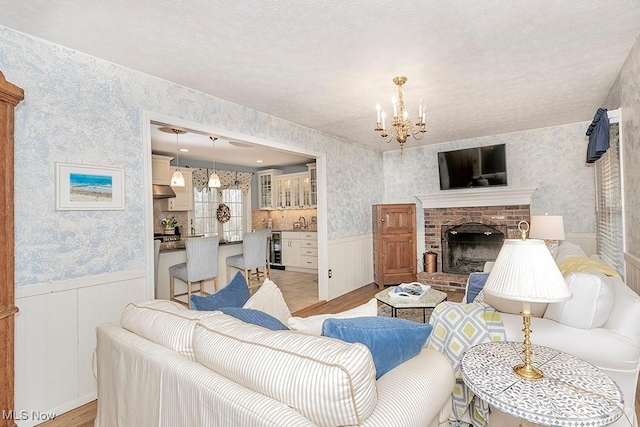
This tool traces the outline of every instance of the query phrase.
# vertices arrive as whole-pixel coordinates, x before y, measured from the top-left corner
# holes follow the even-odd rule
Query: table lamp
[[[565,239],[565,235],[563,221],[563,216],[556,216],[545,214],[546,215],[531,216],[531,227],[529,237],[533,239],[543,239],[552,254],[556,251],[558,245],[558,241]]]
[[[523,311],[519,314],[523,315],[524,334],[523,347],[524,363],[513,367],[514,371],[519,377],[529,380],[538,380],[543,378],[543,373],[532,365],[531,359],[532,353],[530,338],[530,319],[532,315],[530,309],[530,303],[549,303],[565,301],[571,298],[571,293],[564,279],[544,241],[536,239],[526,239],[526,234],[530,225],[525,221],[521,221],[518,226],[523,239],[506,239],[483,288],[486,293],[505,299],[523,302]]]

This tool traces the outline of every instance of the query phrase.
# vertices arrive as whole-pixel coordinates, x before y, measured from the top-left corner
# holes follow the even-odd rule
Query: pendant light
[[[176,157],[177,155],[176,164],[176,169],[172,176],[170,185],[173,187],[185,187],[185,180],[183,175],[179,169],[179,152],[178,135],[181,134],[186,133],[186,131],[173,128],[172,130],[176,135]]]
[[[208,185],[209,188],[219,188],[221,187],[221,183],[220,179],[215,170],[215,154],[213,157],[213,169],[211,174],[209,178]],[[212,151],[212,155],[215,148],[215,141],[219,138],[210,136],[210,138],[212,141],[213,148]]]

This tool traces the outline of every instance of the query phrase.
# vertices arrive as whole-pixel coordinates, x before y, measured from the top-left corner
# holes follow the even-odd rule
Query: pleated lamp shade
[[[522,240],[518,239],[506,239],[484,286],[485,292],[504,299],[528,302],[538,302],[547,303],[564,301],[570,299],[572,295],[562,274],[556,264],[544,241],[535,239]]]

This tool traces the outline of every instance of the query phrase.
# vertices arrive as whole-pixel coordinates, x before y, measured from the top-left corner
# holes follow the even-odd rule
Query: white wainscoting
[[[149,286],[144,270],[91,277],[77,280],[16,288],[16,304],[20,310],[15,319],[15,410],[62,413],[96,399],[96,382],[92,369],[92,358],[96,343],[95,328],[100,323],[109,322],[118,324],[122,310],[128,303],[145,301]],[[23,420],[18,422],[19,427],[30,427],[42,421]]]
[[[640,295],[640,259],[628,253],[624,253],[625,267],[625,283],[633,290]]]
[[[328,281],[328,298],[333,299],[351,291],[373,282],[373,242],[371,233],[362,235],[342,239],[328,241],[328,267],[332,272],[332,276]],[[326,274],[325,272],[319,271],[319,274]]]
[[[596,236],[594,233],[566,233],[565,240],[575,244],[578,244],[586,253],[589,256],[597,253],[597,249]]]

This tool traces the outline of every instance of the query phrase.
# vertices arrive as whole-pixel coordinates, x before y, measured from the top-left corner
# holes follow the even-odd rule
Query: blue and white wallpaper
[[[418,204],[418,231],[424,230],[423,214],[420,202],[414,197],[440,192],[437,152],[479,146],[506,143],[507,159],[508,187],[517,189],[537,188],[532,197],[531,213],[537,215],[548,213],[552,215],[563,215],[566,233],[595,233],[595,193],[593,168],[585,164],[587,140],[585,134],[589,121],[571,124],[508,134],[450,142],[436,145],[403,149],[404,153],[397,151],[384,153],[385,203],[401,203],[414,202]]]
[[[640,173],[638,168],[640,164],[640,36],[632,48],[630,53],[625,62],[617,79],[609,93],[604,106],[610,109],[621,108],[622,119],[620,131],[623,147],[624,177],[623,175],[625,203],[626,241],[626,251],[636,257],[640,257]]]
[[[250,135],[301,148],[327,153],[328,236],[330,240],[365,234],[371,231],[371,205],[382,202],[384,192],[378,175],[382,167],[382,154],[364,146],[322,133],[144,74],[127,69],[113,64],[0,26],[0,69],[8,80],[25,90],[25,100],[16,108],[15,147],[15,184],[16,286],[23,286],[145,268],[144,205],[143,180],[142,124],[141,112],[145,110]],[[55,211],[54,162],[63,162],[124,168],[126,198],[124,211]]]

